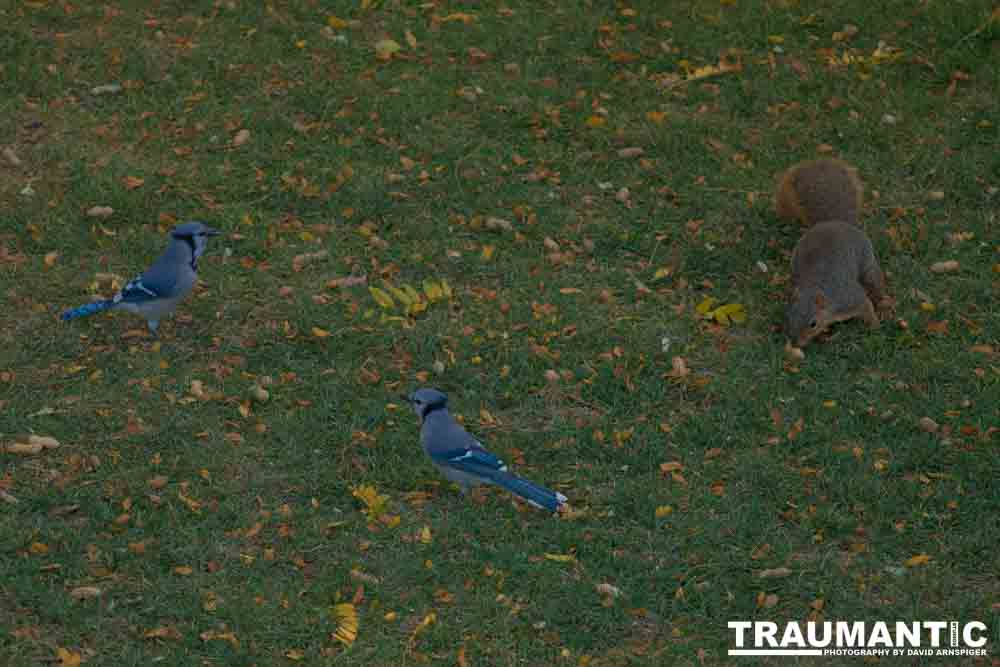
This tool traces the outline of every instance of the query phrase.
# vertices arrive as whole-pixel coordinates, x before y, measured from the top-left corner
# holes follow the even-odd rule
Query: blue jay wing
[[[439,465],[451,467],[476,476],[491,478],[497,473],[507,471],[507,466],[503,461],[485,449],[461,448],[432,453],[432,460]]]
[[[151,280],[144,275],[131,280],[116,296],[115,301],[128,303],[139,304],[164,298],[169,295],[172,290],[175,281],[163,280]]]

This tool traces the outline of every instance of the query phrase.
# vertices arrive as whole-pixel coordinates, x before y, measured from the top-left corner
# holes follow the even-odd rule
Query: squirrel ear
[[[817,292],[815,298],[815,303],[818,309],[822,309],[826,307],[827,302],[826,298],[822,292]]]

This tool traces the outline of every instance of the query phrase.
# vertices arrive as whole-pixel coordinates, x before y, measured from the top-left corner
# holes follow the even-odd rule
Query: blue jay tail
[[[556,512],[562,504],[567,503],[567,498],[563,495],[507,472],[498,472],[490,478],[495,484],[504,488],[517,495],[536,507],[552,512]]]
[[[112,300],[104,300],[83,305],[73,309],[68,310],[62,313],[61,318],[63,321],[67,321],[82,317],[85,317],[112,308],[117,304]]]

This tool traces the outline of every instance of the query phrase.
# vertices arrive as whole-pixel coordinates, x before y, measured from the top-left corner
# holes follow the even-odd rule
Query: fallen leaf
[[[475,21],[476,21],[476,15],[458,12],[460,13],[453,13],[435,20],[440,23],[459,22],[467,25]]]
[[[792,570],[786,567],[777,567],[779,568],[766,569],[759,572],[757,577],[762,579],[787,577],[792,574]]]
[[[36,455],[42,452],[45,448],[40,444],[34,443],[15,443],[8,444],[5,448],[6,452],[13,454],[24,455]]]
[[[382,39],[375,43],[374,47],[377,58],[387,61],[391,59],[393,54],[394,54],[402,49],[401,45],[397,42],[391,39]]]
[[[144,179],[139,177],[126,176],[122,179],[125,186],[128,190],[132,190],[136,189],[140,187],[144,184]]]
[[[615,586],[608,583],[600,583],[595,586],[598,593],[602,595],[606,595],[612,597],[617,597],[621,595],[621,590]]]
[[[552,561],[559,562],[575,562],[576,559],[574,555],[570,554],[563,554],[545,553],[544,555],[545,559]]]
[[[932,560],[930,556],[922,553],[911,557],[904,562],[904,565],[908,567],[915,567],[924,565],[928,563]]]
[[[334,639],[341,642],[346,646],[352,645],[357,638],[359,626],[357,611],[353,604],[349,603],[342,603],[336,605],[330,610],[336,624],[336,629],[332,635]]]
[[[936,433],[939,429],[939,424],[934,420],[926,416],[919,419],[918,424],[921,429],[922,430],[928,433]]]
[[[110,217],[114,212],[114,208],[107,206],[94,206],[87,210],[86,214],[88,217],[103,218]]]
[[[395,307],[395,303],[390,295],[382,289],[373,286],[369,286],[369,291],[378,305],[384,309],[392,309]]]
[[[182,638],[181,634],[174,628],[170,626],[163,626],[147,630],[142,636],[147,639],[172,639],[176,640]]]
[[[931,265],[930,270],[935,273],[939,273],[954,272],[960,270],[960,262],[954,260],[937,262]]]
[[[251,134],[250,130],[244,128],[240,130],[235,134],[233,138],[232,143],[234,147],[239,147],[245,144],[250,138]]]
[[[60,447],[59,441],[54,438],[47,436],[40,436],[32,434],[28,439],[28,444],[40,445],[45,449],[54,449]]]
[[[82,658],[81,654],[61,647],[57,649],[56,655],[59,667],[77,667],[81,664]]]
[[[102,593],[101,589],[91,586],[80,586],[82,587],[77,587],[69,591],[69,595],[73,598],[78,600],[89,599],[99,597]]]

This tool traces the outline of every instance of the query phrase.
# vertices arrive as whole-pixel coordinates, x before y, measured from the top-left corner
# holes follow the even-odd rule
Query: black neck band
[[[189,245],[192,254],[192,258],[190,264],[192,270],[197,271],[197,261],[196,246],[194,241],[193,236],[182,236],[181,239]]]
[[[446,408],[446,403],[441,402],[430,405],[424,411],[422,415],[422,419],[426,419],[428,415],[432,413]]]

